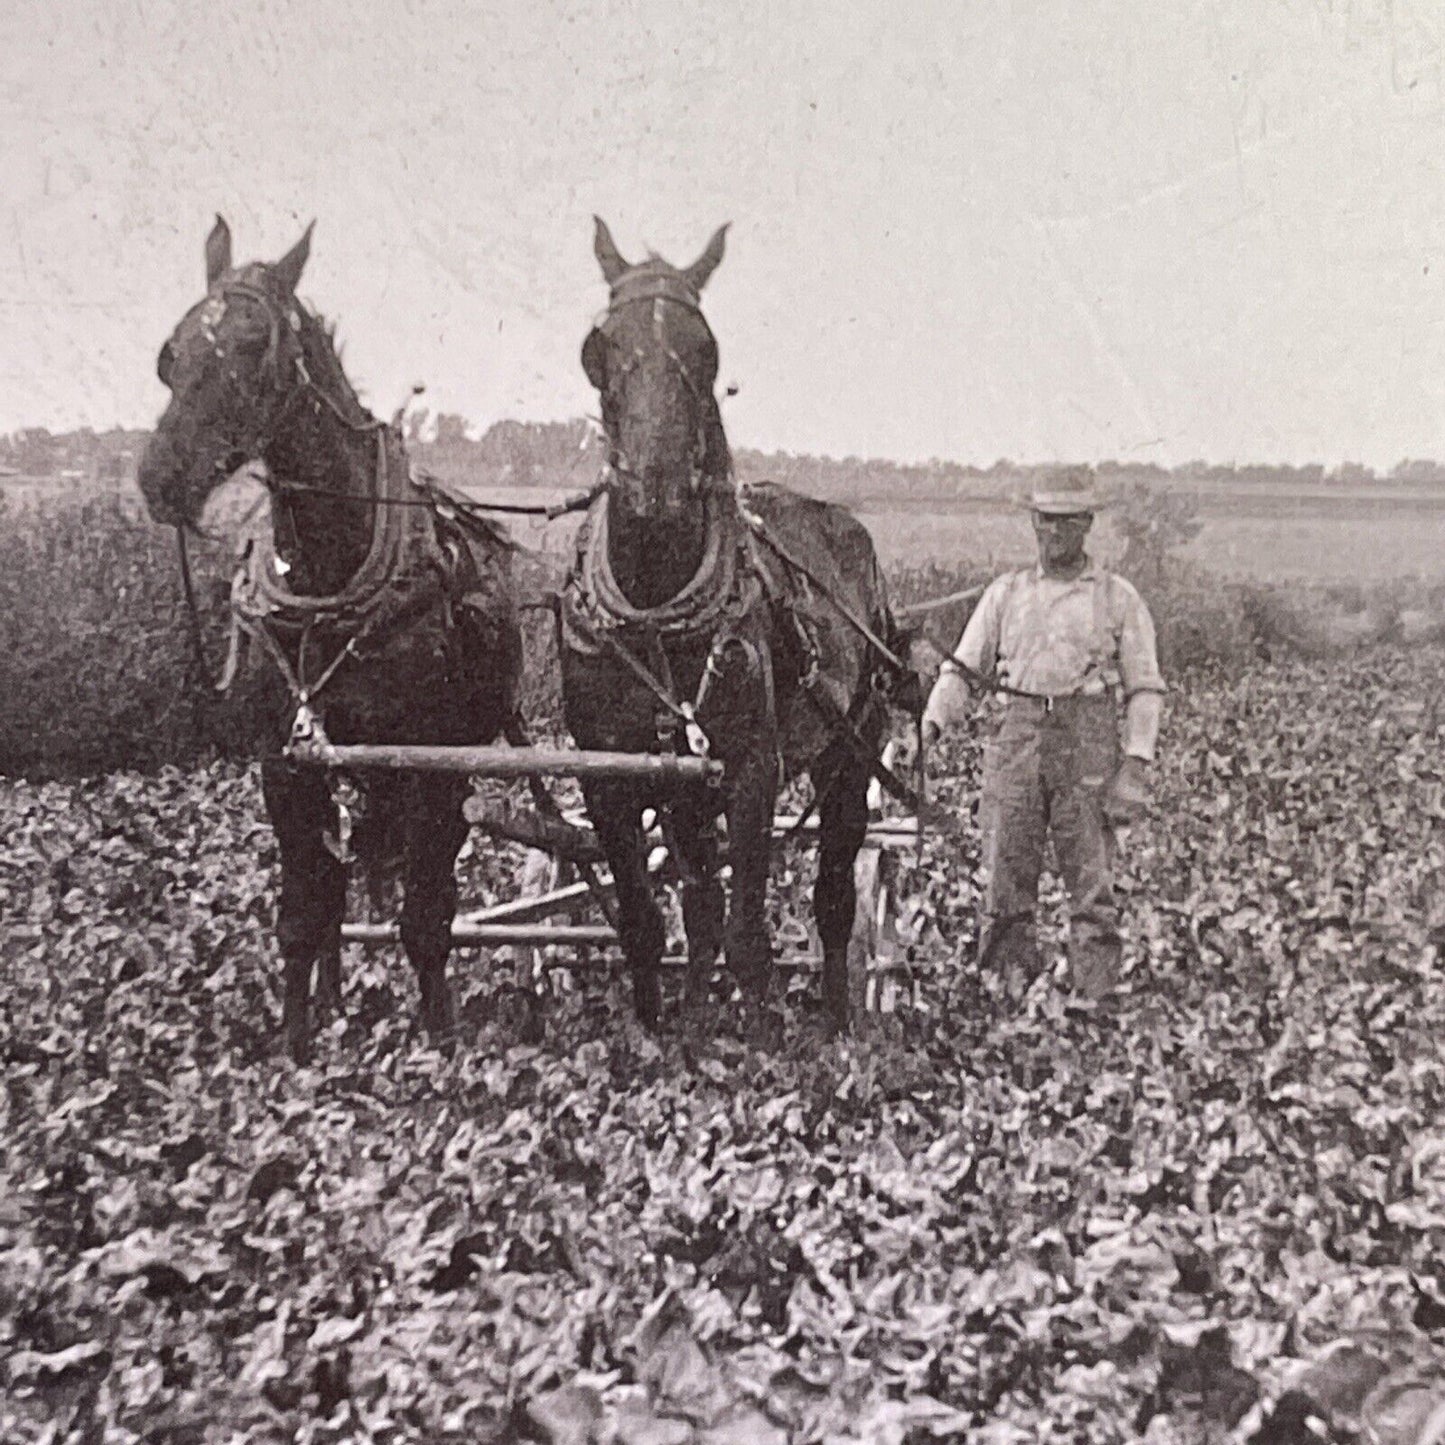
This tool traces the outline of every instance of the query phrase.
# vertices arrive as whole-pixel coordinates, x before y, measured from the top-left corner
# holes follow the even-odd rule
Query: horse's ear
[[[205,243],[206,284],[208,289],[231,267],[232,249],[232,239],[229,227],[224,218],[218,213],[213,227]]]
[[[294,293],[309,255],[311,239],[315,224],[314,219],[307,227],[301,238],[291,250],[272,269],[290,292]]]
[[[622,274],[631,269],[630,264],[620,254],[604,221],[595,215],[594,251],[605,279],[612,286]]]
[[[700,292],[723,258],[726,234],[731,223],[724,223],[714,234],[701,256],[682,273],[695,292]]]

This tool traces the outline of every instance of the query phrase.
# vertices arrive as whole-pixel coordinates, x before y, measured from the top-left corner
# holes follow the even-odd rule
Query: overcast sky
[[[602,1],[563,4],[537,0],[10,0],[0,16],[0,427],[149,424],[163,405],[154,352],[202,286],[202,241],[218,209],[231,221],[239,258],[279,256],[313,215],[318,227],[302,294],[339,322],[348,368],[376,409],[390,413],[414,379],[427,382],[429,403],[474,419],[571,417],[592,408],[577,349],[605,294],[591,251],[592,213],[606,217],[624,254],[691,261],[720,221],[732,221],[727,257],[704,296],[722,351],[722,378],[742,388],[724,411],[735,445],[914,459],[1361,460],[1384,467],[1405,456],[1445,456],[1445,10],[1425,0],[944,0]]]

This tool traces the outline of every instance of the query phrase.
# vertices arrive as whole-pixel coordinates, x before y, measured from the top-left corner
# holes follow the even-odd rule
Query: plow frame
[[[589,909],[610,917],[611,882],[598,867],[600,852],[583,813],[488,809],[473,798],[466,812],[474,830],[522,844],[531,851],[534,875],[543,872],[542,888],[487,907],[460,911],[451,928],[454,949],[511,947],[518,950],[518,985],[534,993],[547,991],[554,975],[594,968],[620,955],[617,934],[611,923],[579,920]],[[547,747],[456,747],[392,745],[334,745],[321,738],[297,741],[289,751],[295,760],[333,770],[449,772],[484,778],[635,777],[664,789],[721,783],[722,765],[709,759],[663,754],[622,754]],[[850,999],[855,1011],[886,1014],[917,997],[917,985],[897,932],[896,889],[901,851],[918,843],[919,820],[909,817],[872,821],[854,866],[857,901],[848,961]],[[345,922],[342,943],[366,947],[387,946],[400,939],[397,922]],[[775,953],[775,969],[812,971],[821,964],[821,949],[810,926],[806,937]],[[817,834],[817,818],[781,815],[774,819],[774,840],[807,839]],[[654,876],[667,866],[667,849],[658,836],[650,852]],[[686,955],[671,945],[662,962],[669,970],[686,966]]]

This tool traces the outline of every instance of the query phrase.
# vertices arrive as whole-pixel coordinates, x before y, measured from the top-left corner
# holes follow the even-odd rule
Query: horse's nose
[[[175,498],[180,463],[167,437],[157,432],[149,441],[137,470],[137,482],[152,520],[162,525],[175,525],[183,520]]]

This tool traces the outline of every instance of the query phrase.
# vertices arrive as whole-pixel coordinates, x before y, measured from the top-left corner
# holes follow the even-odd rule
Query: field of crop
[[[632,1445],[771,1445],[775,1442],[1185,1442],[1439,1441],[1445,1337],[1445,1001],[1438,954],[1445,861],[1445,653],[1424,649],[1255,668],[1233,683],[1199,683],[1170,702],[1156,819],[1127,840],[1128,981],[1112,1011],[1071,1012],[1047,977],[1015,1008],[970,963],[973,858],[935,840],[908,885],[923,982],[921,1005],[829,1043],[805,1002],[791,1007],[789,1043],[774,1056],[749,1051],[719,1004],[715,1031],[643,1037],[602,979],[551,1002],[542,1043],[521,1042],[502,968],[457,962],[468,1037],[446,1060],[409,1035],[413,984],[397,959],[351,959],[348,1028],[324,1037],[315,1067],[297,1071],[275,1054],[278,968],[268,929],[276,865],[252,772],[228,765],[77,783],[0,782],[0,1372],[0,1441],[43,1442],[623,1442]],[[938,786],[967,807],[973,747],[956,744]],[[472,890],[510,886],[503,860],[472,863]],[[780,868],[779,908],[795,906],[802,865]]]

